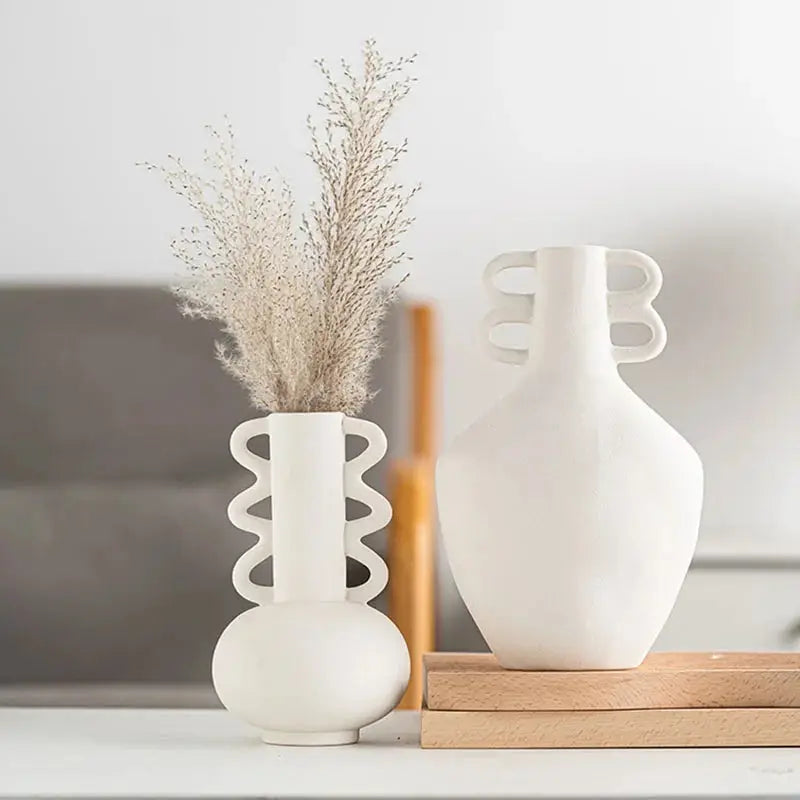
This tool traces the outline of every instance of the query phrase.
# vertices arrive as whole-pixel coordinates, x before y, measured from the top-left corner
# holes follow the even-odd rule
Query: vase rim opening
[[[292,418],[297,418],[306,417],[310,418],[339,417],[348,416],[342,411],[325,411],[303,412],[282,412],[274,411],[264,415],[267,417]]]
[[[534,252],[540,253],[545,252],[556,252],[579,251],[605,251],[610,249],[604,245],[588,244],[582,245],[565,245],[545,246],[537,248]]]

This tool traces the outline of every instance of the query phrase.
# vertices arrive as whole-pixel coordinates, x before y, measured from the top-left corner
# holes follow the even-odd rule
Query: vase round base
[[[624,671],[638,668],[645,658],[638,656],[627,659],[610,659],[604,654],[584,654],[559,657],[556,653],[549,657],[537,656],[527,657],[524,652],[515,655],[511,658],[499,656],[496,652],[492,652],[503,669],[511,671],[559,672],[586,671]]]
[[[261,730],[261,740],[266,744],[300,746],[331,746],[353,744],[357,743],[359,738],[359,730],[352,730],[317,732],[299,732],[268,730]]]

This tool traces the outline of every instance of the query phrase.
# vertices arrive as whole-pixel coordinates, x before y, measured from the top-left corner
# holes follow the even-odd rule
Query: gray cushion
[[[229,576],[235,559],[255,538],[234,528],[226,519],[226,506],[232,496],[249,482],[237,480],[189,487],[172,485],[73,485],[0,489],[0,682],[119,681],[207,681],[212,648],[223,627],[247,605],[234,593]]]
[[[231,472],[227,440],[234,425],[254,414],[241,387],[223,371],[213,356],[213,343],[219,332],[211,323],[181,318],[172,297],[158,288],[19,288],[0,291],[0,329],[5,343],[0,352],[0,484],[63,480],[136,478],[192,480]]]
[[[231,566],[254,539],[230,525],[224,513],[231,497],[253,479],[231,459],[228,448],[229,433],[242,420],[256,416],[240,386],[220,368],[212,353],[218,330],[209,323],[181,318],[169,294],[157,288],[40,288],[4,288],[0,297],[0,485],[0,682],[137,681],[208,681],[211,650],[224,625],[246,606],[230,585]],[[402,352],[402,314],[393,313],[387,323],[388,346],[376,368],[374,384],[382,389],[364,415],[382,425],[395,452],[404,450],[406,425]],[[384,493],[388,458],[369,472],[368,481]],[[350,586],[361,582],[366,576],[353,562],[347,566]],[[385,547],[385,533],[368,540],[380,553]],[[268,579],[268,565],[255,571],[255,578]],[[361,446],[348,442],[351,455]],[[253,447],[265,452],[265,442]]]
[[[214,356],[214,341],[220,337],[219,327],[207,321],[186,319],[179,314],[174,300],[164,289],[132,287],[63,287],[5,288],[0,295],[0,486],[43,482],[130,479],[191,481],[226,475],[238,470],[227,451],[229,434],[238,423],[261,413],[252,408],[242,387],[224,371]],[[403,452],[407,437],[407,369],[402,344],[405,337],[403,315],[395,309],[387,317],[382,356],[375,365],[372,384],[380,390],[363,415],[382,425],[390,440],[390,452]],[[375,487],[384,488],[387,458],[371,472]]]
[[[208,681],[212,648],[227,622],[250,605],[237,596],[231,584],[231,571],[236,558],[256,541],[254,537],[233,527],[225,517],[228,501],[253,481],[248,472],[233,479],[197,485],[120,483],[0,488],[0,683],[124,681]],[[348,584],[354,586],[367,578],[364,569],[352,560],[348,565]],[[254,570],[254,580],[271,583],[271,565],[269,561]],[[254,506],[255,513],[265,514],[265,503]]]

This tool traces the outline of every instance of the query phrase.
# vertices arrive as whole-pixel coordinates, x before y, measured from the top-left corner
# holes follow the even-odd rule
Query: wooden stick
[[[413,456],[433,460],[436,454],[435,395],[436,366],[434,336],[434,310],[430,305],[418,304],[410,307],[410,318],[412,357],[411,363],[412,381],[411,447]]]
[[[390,578],[389,585],[389,602],[390,616],[406,639],[411,659],[411,679],[398,708],[420,709],[424,679],[423,654],[435,648],[434,606],[434,574],[433,497],[432,472],[427,461],[414,460],[394,462],[391,479],[394,514],[389,543]]]
[[[430,305],[418,304],[410,307],[411,369],[411,460],[393,465],[391,476],[391,496],[394,512],[389,541],[389,615],[406,638],[411,660],[411,675],[408,688],[400,703],[399,708],[419,709],[421,705],[424,681],[423,654],[435,648],[435,520],[433,494],[433,464],[435,457],[436,426],[435,421],[435,376],[434,310]]]

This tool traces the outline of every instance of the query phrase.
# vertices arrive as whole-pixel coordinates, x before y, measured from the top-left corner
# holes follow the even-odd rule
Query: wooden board
[[[423,708],[421,723],[421,747],[426,748],[606,748],[800,746],[800,708],[713,708],[585,711],[437,711]]]
[[[488,711],[646,709],[671,708],[800,707],[800,653],[652,653],[640,667],[633,670],[562,672],[544,672],[503,670],[491,654],[430,653],[425,656],[426,680],[426,706],[432,710]]]

